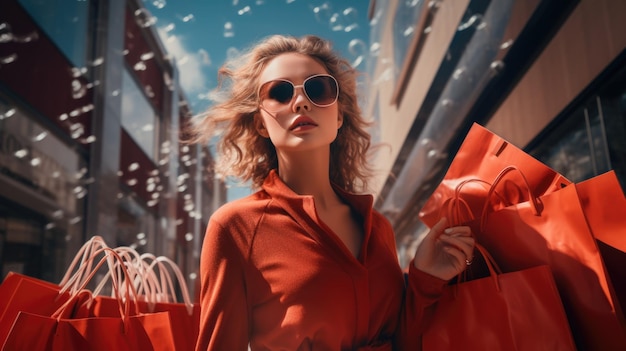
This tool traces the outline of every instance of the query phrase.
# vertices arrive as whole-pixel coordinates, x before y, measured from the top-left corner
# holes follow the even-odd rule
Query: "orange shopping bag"
[[[138,350],[175,350],[170,320],[168,312],[152,313],[140,313],[136,304],[130,302],[137,297],[127,279],[124,297],[118,293],[122,290],[118,284],[121,280],[117,277],[112,278],[113,288],[116,293],[119,315],[115,317],[96,317],[78,318],[66,317],[68,310],[72,308],[85,292],[85,287],[105,261],[114,261],[121,262],[122,260],[113,249],[104,248],[96,251],[105,255],[92,270],[79,289],[72,293],[68,301],[51,314],[39,314],[20,311],[4,343],[2,350],[90,350],[98,351],[121,350],[133,351]],[[123,263],[122,264],[115,266],[120,268],[124,275],[129,275]],[[82,276],[82,272],[78,271],[75,276]]]
[[[157,298],[142,304],[144,309],[151,312],[168,312],[172,321],[173,333],[177,351],[194,350],[199,333],[200,319],[200,311],[199,304],[192,302],[184,277],[177,264],[170,259],[164,256],[160,256],[156,257],[149,254],[143,254],[142,259],[146,262],[150,262],[147,270],[153,274],[146,274],[148,279],[152,278],[156,281],[154,285],[162,284],[160,290],[163,294],[162,298]],[[174,281],[178,287],[179,285],[182,302],[178,302],[176,295],[177,290]],[[169,274],[174,273],[174,280]]]
[[[549,266],[545,265],[504,273],[501,272],[496,263],[486,250],[477,244],[477,256],[472,268],[484,263],[488,269],[488,276],[470,280],[459,279],[458,283],[446,287],[443,295],[433,307],[431,318],[422,336],[423,350],[447,350],[482,351],[486,350],[549,351],[567,351],[576,349],[560,296]]]
[[[177,351],[194,350],[199,331],[200,320],[199,305],[192,302],[182,273],[175,262],[164,256],[156,256],[146,253],[127,261],[127,265],[135,271],[135,282],[138,282],[137,287],[139,299],[136,303],[140,311],[144,313],[167,312],[170,318],[175,346]],[[89,315],[96,316],[115,316],[119,314],[115,297],[94,296]],[[116,252],[128,253],[131,249],[127,247],[116,247]],[[180,288],[180,293],[183,302],[177,302],[177,291],[174,281]],[[171,278],[171,273],[175,275],[175,279]],[[132,252],[129,256],[135,256]]]
[[[463,198],[466,206],[476,217],[480,217],[484,206],[486,193],[490,183],[506,166],[516,166],[527,176],[527,185],[516,178],[505,179],[500,185],[496,194],[489,199],[491,209],[496,209],[528,200],[528,189],[536,197],[558,190],[572,182],[554,170],[479,124],[474,123],[469,131],[451,163],[442,180],[429,197],[419,212],[420,220],[431,228],[442,216],[442,210],[448,206],[448,201],[453,198],[459,184],[469,180],[473,181],[464,187]]]
[[[13,272],[9,272],[0,286],[0,345],[4,342],[18,315],[21,311],[26,312],[46,314],[52,314],[61,306],[69,300],[70,294],[66,292],[61,293],[61,287],[56,284],[32,277]],[[71,309],[68,306],[67,313],[71,313]]]
[[[582,350],[626,350],[626,333],[622,325],[621,307],[594,235],[589,225],[575,185],[569,185],[564,188],[541,196],[536,196],[528,190],[529,201],[518,203],[492,212],[487,205],[481,217],[469,222],[477,239],[493,256],[504,272],[516,271],[542,265],[548,265],[553,272],[573,333],[578,348]],[[524,179],[525,174],[515,167],[506,167],[493,182],[487,197],[490,198],[500,182],[513,173]]]
[[[626,308],[626,198],[623,190],[614,171],[610,171],[582,182],[575,184],[588,224],[596,239],[606,267],[611,278],[618,299],[622,308]],[[621,321],[625,324],[626,329],[626,321]]]

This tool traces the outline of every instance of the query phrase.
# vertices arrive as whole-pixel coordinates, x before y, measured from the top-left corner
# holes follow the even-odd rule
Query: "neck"
[[[312,195],[315,200],[316,206],[329,206],[337,203],[340,199],[334,191],[332,187],[329,174],[330,156],[329,152],[319,152],[319,150],[314,152],[299,152],[296,154],[283,153],[278,155],[278,173],[283,182],[289,186],[295,193],[302,195]]]

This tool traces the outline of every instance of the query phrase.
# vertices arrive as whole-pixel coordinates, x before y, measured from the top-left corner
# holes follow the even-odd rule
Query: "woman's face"
[[[335,140],[337,133],[343,122],[339,115],[337,97],[338,89],[336,82],[319,62],[306,55],[294,53],[286,53],[273,58],[262,72],[259,78],[259,112],[255,117],[256,128],[260,135],[271,140],[277,151],[308,151],[318,148],[323,148],[327,150],[331,142]]]

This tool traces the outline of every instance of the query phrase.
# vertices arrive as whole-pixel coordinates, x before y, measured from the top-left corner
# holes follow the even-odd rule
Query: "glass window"
[[[88,11],[89,2],[84,0],[76,0],[72,1],[64,0],[19,0],[19,2],[45,32],[56,44],[66,57],[77,67],[85,67],[87,55]]]
[[[32,119],[20,109],[9,104],[0,97],[0,170],[2,174],[10,176],[36,188],[44,196],[58,204],[59,208],[71,213],[77,213],[81,211],[81,205],[76,201],[84,197],[86,190],[80,183],[86,171],[83,161],[77,152],[67,145],[53,134]]]
[[[375,3],[372,17],[369,23],[370,27],[370,41],[369,54],[367,64],[367,68],[368,78],[370,82],[375,81],[374,76],[375,70],[378,64],[379,57],[381,46],[381,36],[385,26],[388,10],[387,1],[377,1],[373,0]]]
[[[398,77],[405,63],[406,58],[414,37],[415,36],[420,16],[425,0],[400,0],[394,16],[393,32],[394,48],[394,61],[395,65],[394,76],[396,82],[398,82]]]
[[[152,252],[156,252],[157,248],[156,238],[157,232],[157,222],[156,218],[133,198],[129,196],[124,196],[119,200],[118,215],[118,222],[115,246],[129,246],[141,253]]]
[[[612,80],[596,91],[594,95],[574,109],[574,112],[560,118],[561,122],[541,140],[541,144],[529,151],[532,155],[569,179],[574,182],[579,182],[613,169],[625,190],[626,187],[626,68]]]
[[[536,157],[572,181],[578,182],[590,178],[595,175],[608,170],[607,159],[605,152],[603,132],[598,115],[592,112],[586,106],[569,116],[550,136],[551,142],[545,141],[546,146],[536,151]]]
[[[23,110],[9,102],[0,96],[0,269],[4,277],[8,270],[29,275],[50,281],[59,281],[64,273],[72,254],[84,238],[84,221],[85,199],[88,194],[87,187],[92,181],[89,177],[85,161],[75,149],[68,146],[52,132],[37,122]]]
[[[126,68],[123,72],[122,89],[122,125],[132,138],[156,164],[157,159],[155,144],[155,137],[157,125],[157,117],[150,103],[143,92],[138,86]]]

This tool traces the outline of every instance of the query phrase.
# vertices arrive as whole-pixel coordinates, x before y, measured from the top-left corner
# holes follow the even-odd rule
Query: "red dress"
[[[196,350],[247,351],[249,343],[251,350],[291,351],[302,350],[330,351],[349,350],[419,350],[421,326],[425,308],[434,303],[440,295],[446,282],[416,269],[411,262],[406,285],[397,257],[394,233],[386,218],[372,209],[373,198],[369,195],[356,195],[336,190],[360,215],[364,224],[364,236],[360,256],[356,259],[341,241],[317,216],[312,196],[302,196],[293,192],[273,171],[267,177],[260,191],[222,206],[210,219],[203,244],[200,266],[201,289],[200,293],[201,323]]]

